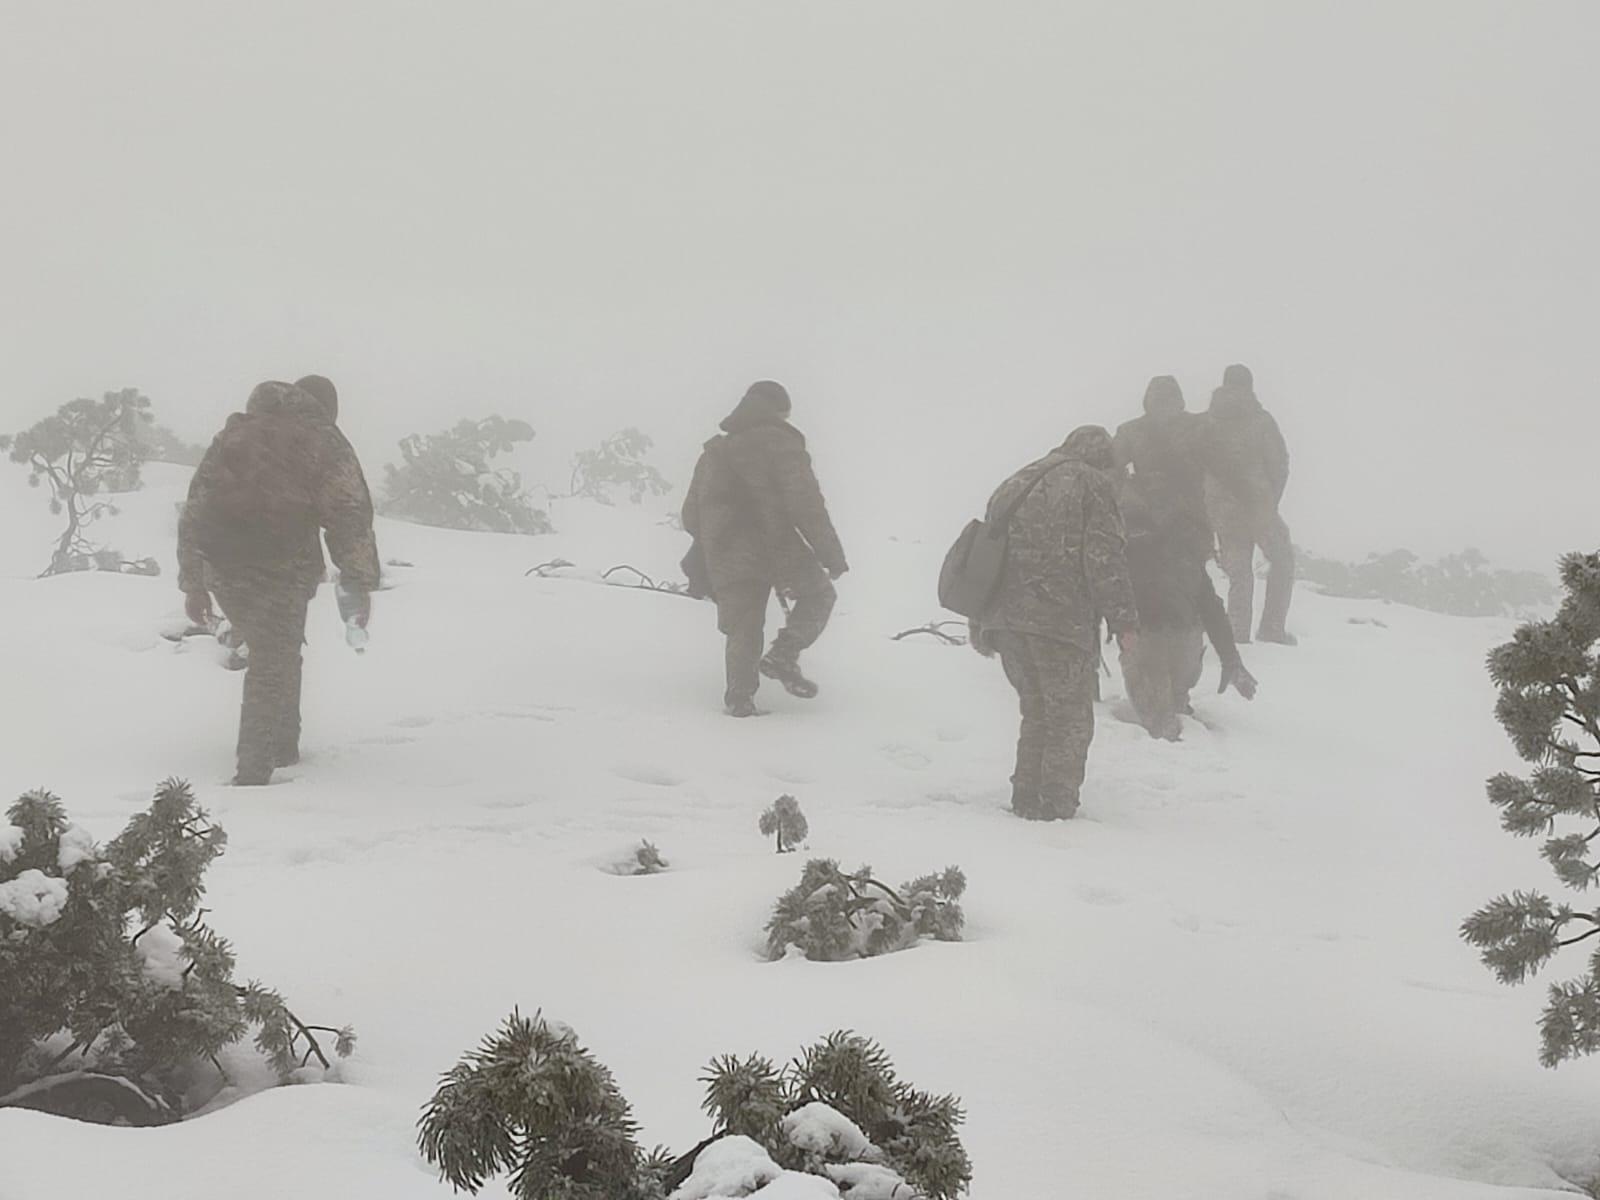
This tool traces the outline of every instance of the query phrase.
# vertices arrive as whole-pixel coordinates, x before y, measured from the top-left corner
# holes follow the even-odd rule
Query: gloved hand
[[[849,569],[848,563],[842,560],[826,569],[830,579],[836,581],[844,575],[848,573]]]
[[[1120,652],[1127,654],[1133,653],[1137,650],[1139,642],[1139,635],[1136,629],[1122,630],[1115,635]]]
[[[1246,669],[1241,660],[1230,664],[1223,664],[1218,690],[1219,695],[1232,686],[1246,701],[1254,699],[1258,688],[1258,683],[1254,676]]]
[[[358,628],[365,629],[371,617],[371,593],[363,589],[350,587],[340,584],[336,591],[339,613],[342,620],[347,624],[353,624]]]
[[[206,590],[198,590],[185,595],[185,612],[189,620],[196,626],[209,627],[215,619],[211,596]]]

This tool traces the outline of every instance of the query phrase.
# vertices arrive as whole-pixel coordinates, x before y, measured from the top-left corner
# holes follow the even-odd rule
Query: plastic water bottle
[[[358,654],[363,654],[369,641],[369,631],[358,622],[363,605],[361,593],[348,589],[341,584],[335,589],[339,613],[344,622],[347,645]]]

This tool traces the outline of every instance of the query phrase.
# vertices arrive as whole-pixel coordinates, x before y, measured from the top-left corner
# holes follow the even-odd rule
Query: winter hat
[[[327,377],[319,375],[308,375],[296,381],[295,386],[311,395],[326,408],[330,420],[337,421],[338,413],[338,398],[335,386]]]
[[[723,430],[730,433],[756,425],[774,423],[787,419],[792,407],[789,394],[781,384],[773,381],[758,381],[750,386],[733,412],[720,424]]]
[[[1154,376],[1148,383],[1143,402],[1144,411],[1149,414],[1176,412],[1183,412],[1185,405],[1184,398],[1177,380],[1172,375]]]
[[[1253,391],[1253,376],[1251,370],[1243,364],[1233,364],[1226,367],[1223,377],[1223,386],[1237,388],[1244,391]]]
[[[1110,434],[1102,426],[1082,426],[1072,432],[1058,450],[1067,459],[1079,461],[1099,470],[1110,471],[1115,469],[1115,458]]]

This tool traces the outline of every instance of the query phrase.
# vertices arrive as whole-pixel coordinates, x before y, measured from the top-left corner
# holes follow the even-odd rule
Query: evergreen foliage
[[[204,871],[223,851],[227,841],[183,781],[162,783],[148,809],[132,818],[120,835],[102,848],[69,820],[59,798],[41,790],[23,796],[7,811],[8,824],[0,825],[0,1099],[19,1088],[79,1067],[133,1079],[157,1095],[174,1095],[191,1070],[254,1030],[255,1045],[285,1080],[315,1057],[325,1069],[330,1063],[314,1033],[333,1034],[335,1055],[347,1055],[353,1047],[352,1031],[306,1026],[289,1011],[281,996],[257,983],[236,984],[233,948],[203,921]]]
[[[669,865],[655,845],[647,840],[643,840],[635,852],[635,866],[632,874],[645,875],[659,873],[668,869]]]
[[[1600,554],[1571,554],[1562,559],[1560,575],[1566,596],[1553,619],[1526,623],[1489,655],[1488,670],[1499,691],[1495,713],[1520,757],[1533,765],[1526,778],[1503,773],[1488,780],[1487,799],[1500,811],[1502,828],[1518,837],[1545,837],[1542,853],[1560,883],[1581,894],[1595,885],[1600,863],[1593,846],[1600,837],[1600,559]],[[1515,891],[1488,902],[1463,923],[1461,936],[1479,949],[1483,961],[1503,983],[1518,984],[1535,975],[1563,949],[1600,936],[1600,905],[1562,904],[1539,892]],[[1551,985],[1541,1025],[1541,1058],[1547,1067],[1600,1049],[1600,945],[1593,945],[1583,976]]]
[[[806,864],[798,884],[778,900],[766,927],[769,957],[777,961],[795,946],[811,961],[836,961],[875,956],[908,948],[924,938],[943,941],[960,941],[965,919],[959,903],[967,882],[959,868],[951,866],[939,874],[919,877],[897,891],[872,878],[871,867],[864,866],[853,873],[844,873],[835,859],[813,859]]]
[[[654,1200],[649,1178],[662,1163],[659,1157],[646,1161],[636,1142],[636,1125],[608,1070],[580,1045],[572,1029],[545,1021],[539,1012],[530,1019],[513,1010],[498,1033],[487,1038],[445,1076],[419,1122],[419,1145],[423,1154],[456,1189],[476,1194],[491,1177],[510,1172],[510,1193],[520,1200]]]
[[[780,854],[797,850],[809,834],[808,823],[795,797],[791,795],[782,795],[763,812],[759,821],[759,830],[763,835],[775,838],[777,850]]]
[[[715,1123],[712,1135],[681,1157],[659,1148],[647,1157],[638,1147],[636,1124],[611,1075],[564,1025],[516,1013],[445,1076],[418,1122],[422,1155],[456,1188],[475,1194],[497,1175],[509,1174],[509,1192],[520,1200],[664,1200],[671,1195],[721,1195],[686,1184],[701,1153],[729,1139],[749,1139],[748,1149],[775,1174],[779,1168],[830,1178],[845,1195],[891,1195],[901,1200],[951,1200],[967,1191],[973,1169],[957,1134],[965,1117],[958,1097],[921,1092],[900,1080],[882,1047],[849,1031],[834,1032],[780,1068],[762,1055],[714,1058],[700,1080],[707,1087],[702,1107]]]
[[[1450,615],[1465,616],[1521,615],[1545,608],[1555,599],[1555,587],[1543,573],[1492,568],[1481,552],[1470,548],[1426,564],[1413,552],[1403,549],[1372,555],[1358,564],[1317,557],[1303,550],[1296,551],[1297,574],[1329,595],[1346,598],[1377,599]]]
[[[192,467],[198,467],[206,452],[206,445],[187,442],[167,425],[150,423],[143,426],[139,432],[139,439],[143,445],[145,461]]]
[[[636,428],[627,428],[603,440],[598,447],[580,452],[573,458],[569,496],[586,497],[607,505],[614,503],[614,494],[618,489],[627,491],[631,503],[637,505],[648,495],[663,495],[670,491],[670,485],[656,468],[643,461],[653,446],[653,440]]]
[[[385,496],[381,510],[387,515],[413,522],[452,529],[527,534],[549,533],[552,528],[546,513],[534,505],[515,469],[490,467],[490,460],[535,437],[533,429],[525,422],[492,416],[479,420],[463,420],[449,430],[430,435],[411,435],[399,443],[404,463],[386,465]]]
[[[16,435],[0,438],[0,450],[8,450],[11,461],[28,467],[30,486],[48,485],[50,512],[64,517],[67,525],[59,536],[44,576],[87,569],[110,562],[120,568],[120,556],[110,553],[103,563],[96,564],[97,547],[87,538],[86,529],[103,515],[116,513],[115,504],[101,498],[105,493],[132,491],[141,485],[141,468],[149,453],[145,434],[150,421],[150,401],[134,388],[105,393],[101,400],[78,399],[62,405],[57,412]]]

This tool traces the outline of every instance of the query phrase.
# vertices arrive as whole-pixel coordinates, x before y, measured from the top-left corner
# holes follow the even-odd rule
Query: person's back
[[[1007,556],[995,600],[973,624],[974,646],[983,654],[998,654],[1008,679],[1018,693],[1022,717],[1013,782],[1012,809],[1028,819],[1065,819],[1075,815],[1094,728],[1093,704],[1100,622],[1105,620],[1124,645],[1130,645],[1139,623],[1129,580],[1123,527],[1110,474],[1115,465],[1109,435],[1097,426],[1076,430],[1058,450],[1009,477],[994,494],[988,507],[988,520],[997,523],[1016,505],[1007,529]]]
[[[689,560],[704,566],[704,586],[718,603],[720,629],[728,639],[726,706],[732,716],[755,715],[754,698],[762,673],[779,681],[792,695],[813,698],[818,690],[800,671],[797,657],[822,634],[836,598],[832,582],[849,569],[811,464],[804,436],[789,421],[791,406],[787,392],[777,383],[763,381],[753,385],[721,426],[722,434],[705,444],[683,507],[683,527],[696,541]],[[761,655],[766,608],[775,589],[790,605],[786,625],[765,655]]]
[[[295,385],[270,381],[255,388],[244,412],[232,415],[196,469],[179,524],[179,582],[190,618],[200,625],[210,622],[212,593],[250,651],[241,716],[236,782],[249,786],[269,782],[273,769],[299,760],[301,655],[308,603],[326,572],[320,534],[340,571],[341,588],[351,597],[352,619],[364,627],[371,593],[378,586],[380,570],[373,532],[370,494],[353,450],[334,424],[335,405]]]
[[[1217,535],[1223,566],[1230,580],[1228,612],[1237,641],[1249,642],[1253,607],[1255,550],[1258,545],[1268,557],[1270,567],[1259,632],[1260,639],[1292,645],[1295,639],[1285,630],[1294,578],[1293,543],[1278,510],[1289,476],[1289,454],[1278,424],[1257,399],[1250,370],[1238,363],[1226,369],[1222,386],[1215,390],[1208,414],[1212,451],[1206,482],[1207,509]]]
[[[1178,383],[1172,376],[1157,376],[1150,381],[1144,397],[1144,414],[1119,426],[1113,442],[1119,468],[1131,472],[1150,526],[1160,532],[1193,543],[1191,551],[1205,558],[1210,554],[1213,536],[1206,513],[1205,478],[1214,456],[1210,423],[1200,414],[1187,412]]]

